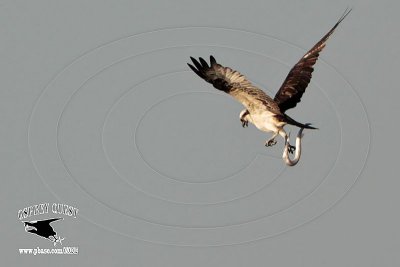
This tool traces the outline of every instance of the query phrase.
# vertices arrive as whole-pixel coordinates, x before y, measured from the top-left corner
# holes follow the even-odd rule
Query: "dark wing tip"
[[[198,63],[196,59],[194,57],[190,56],[191,61],[196,65],[196,63]]]
[[[209,68],[208,64],[201,56],[199,59],[201,64],[204,68]]]
[[[347,7],[337,22],[331,30],[330,33],[331,34],[336,28],[348,15],[352,10],[352,8],[348,7]]]
[[[210,55],[210,65],[201,57],[199,57],[199,60],[196,59],[190,56],[190,58],[191,60],[198,70],[207,69],[216,64],[217,64],[216,60],[215,60],[214,56]]]
[[[193,72],[195,72],[199,77],[204,78],[204,75],[201,73],[202,72],[197,69],[192,65],[188,63],[187,64]]]
[[[196,68],[200,71],[204,68],[203,67],[195,58],[191,57],[190,57],[192,61]]]
[[[215,56],[210,55],[210,65],[212,66],[218,63],[216,61],[214,57]]]
[[[344,20],[349,13],[353,10],[351,7],[347,7],[346,9],[340,18],[338,22],[339,23]]]

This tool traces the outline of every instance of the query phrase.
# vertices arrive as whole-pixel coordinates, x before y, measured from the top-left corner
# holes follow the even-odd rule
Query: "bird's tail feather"
[[[303,124],[296,121],[285,114],[285,119],[287,123],[301,128],[310,129],[319,129],[317,128],[316,128],[310,125],[312,124],[310,123]]]

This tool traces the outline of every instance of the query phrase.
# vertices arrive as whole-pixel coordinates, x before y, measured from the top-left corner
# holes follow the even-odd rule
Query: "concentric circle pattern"
[[[300,164],[293,168],[286,168],[281,160],[282,142],[271,149],[262,146],[269,136],[252,128],[242,129],[238,116],[242,107],[227,96],[215,90],[188,70],[186,63],[191,55],[207,57],[212,54],[223,64],[237,69],[271,94],[279,87],[289,69],[305,51],[295,46],[268,36],[237,30],[219,28],[191,27],[160,30],[131,36],[99,47],[81,56],[57,75],[44,90],[35,106],[30,122],[29,141],[32,159],[42,179],[60,199],[75,199],[84,217],[109,230],[146,241],[183,246],[215,246],[241,243],[274,236],[304,224],[319,216],[341,199],[354,183],[364,165],[369,147],[369,124],[361,102],[348,82],[330,65],[320,59],[312,82],[298,107],[291,112],[296,119],[313,122],[320,130],[306,131],[303,143],[304,151]],[[349,127],[356,127],[363,136],[352,136]]]

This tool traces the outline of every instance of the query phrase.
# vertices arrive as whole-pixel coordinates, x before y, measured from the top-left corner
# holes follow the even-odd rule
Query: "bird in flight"
[[[217,89],[229,94],[244,105],[245,109],[241,111],[239,116],[243,127],[247,127],[249,122],[253,124],[260,130],[266,132],[272,132],[272,137],[266,141],[265,145],[269,147],[277,143],[275,139],[279,134],[285,141],[285,147],[283,157],[286,163],[291,166],[297,164],[301,153],[301,141],[303,129],[317,129],[308,123],[304,124],[300,123],[288,116],[285,112],[289,109],[294,108],[300,101],[311,79],[315,64],[328,39],[337,27],[351,11],[351,9],[347,9],[337,22],[292,68],[273,99],[262,90],[251,83],[246,77],[235,70],[223,66],[216,62],[214,57],[210,55],[210,65],[200,56],[199,61],[192,57],[191,58],[193,65],[187,64],[199,77],[212,84]],[[289,142],[289,136],[283,128],[287,124],[293,125],[300,128],[296,141],[296,146],[292,146]],[[296,151],[294,161],[289,158],[288,153],[294,153]]]
[[[37,221],[23,222],[25,227],[25,231],[45,238],[48,239],[54,243],[54,247],[57,243],[57,242],[61,243],[64,238],[60,238],[54,230],[50,223],[55,222],[53,221],[63,220],[63,218],[51,218],[53,219],[41,220]]]

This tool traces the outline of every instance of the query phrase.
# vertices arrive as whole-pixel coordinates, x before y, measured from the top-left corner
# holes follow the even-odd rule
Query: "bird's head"
[[[25,227],[25,230],[26,232],[35,233],[37,232],[37,228],[35,226],[36,221],[31,221],[33,222],[23,222]]]

